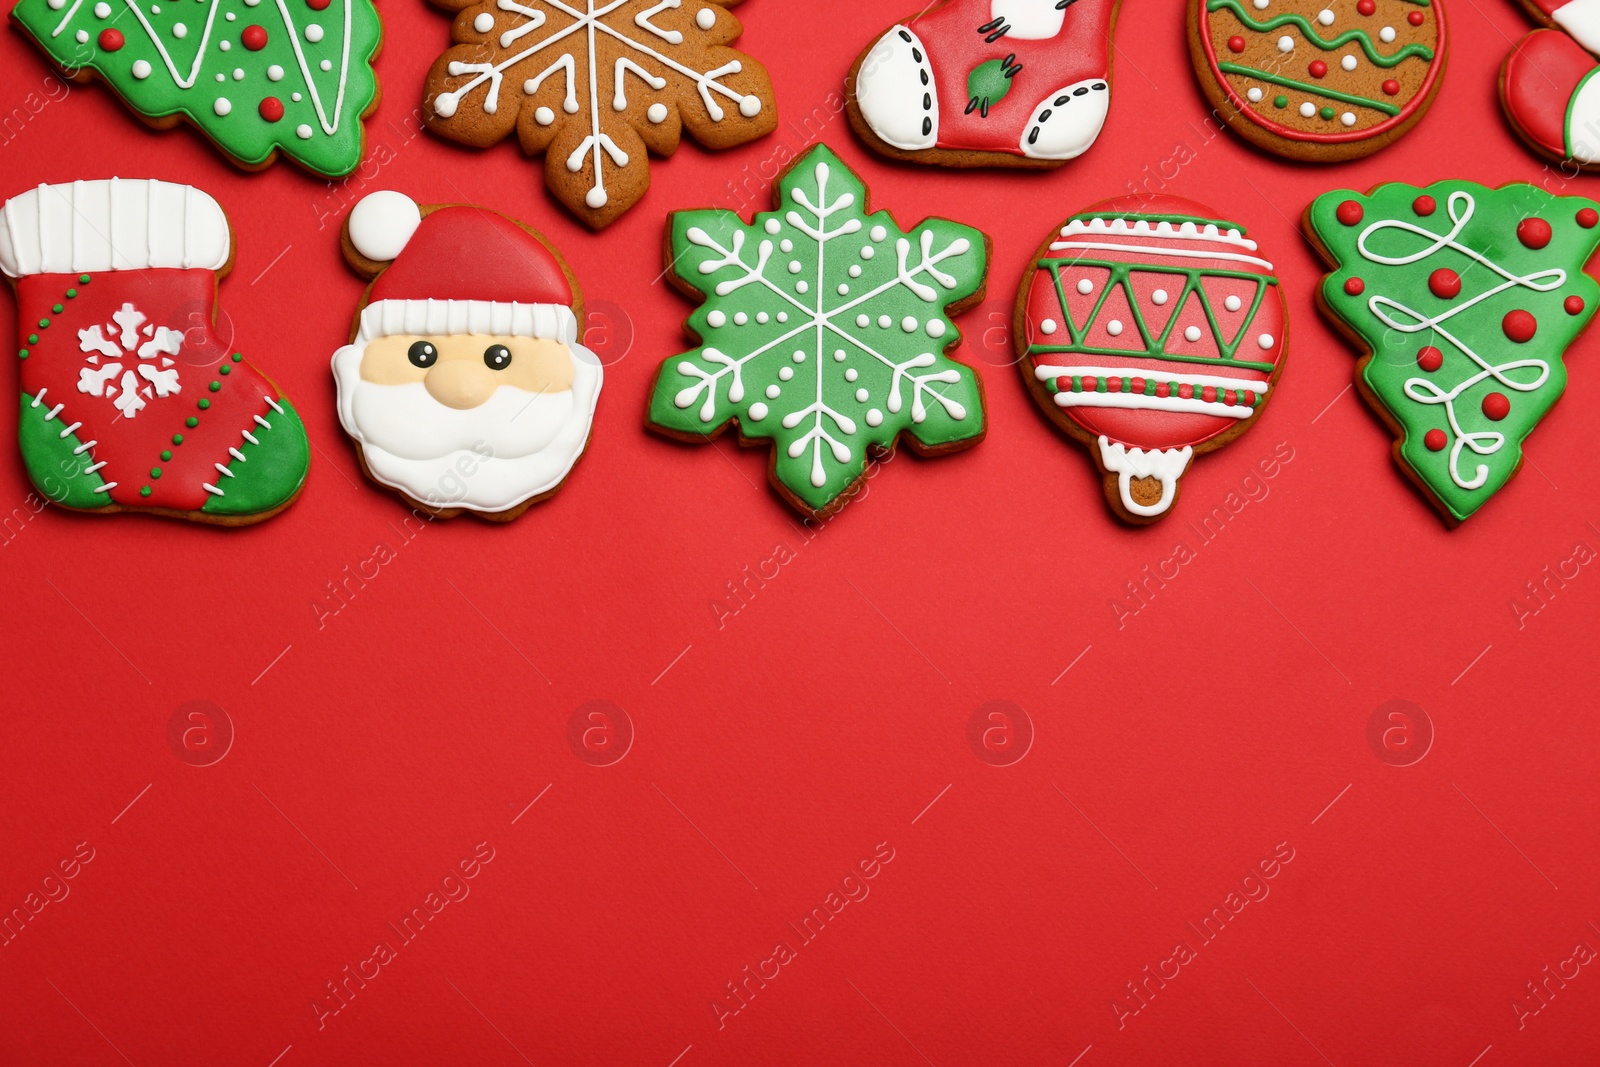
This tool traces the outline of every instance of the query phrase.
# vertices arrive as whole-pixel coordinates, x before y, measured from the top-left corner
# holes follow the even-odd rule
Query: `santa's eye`
[[[491,370],[502,370],[509,366],[512,359],[512,354],[506,346],[496,344],[486,349],[484,353],[484,362]]]
[[[438,353],[436,348],[432,343],[425,341],[417,341],[411,345],[408,351],[408,357],[410,362],[417,367],[425,369],[433,366],[438,361]]]

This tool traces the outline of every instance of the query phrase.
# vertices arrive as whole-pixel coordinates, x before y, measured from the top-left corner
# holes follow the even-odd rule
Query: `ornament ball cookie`
[[[1332,162],[1356,159],[1378,151],[1407,133],[1430,107],[1442,83],[1447,57],[1447,30],[1442,0],[1188,0],[1188,29],[1191,57],[1202,89],[1221,120],[1256,146],[1292,159],[1310,162]]]
[[[582,295],[564,260],[537,232],[495,211],[470,205],[419,206],[401,193],[380,190],[359,201],[346,220],[341,247],[355,271],[372,280],[353,326],[351,342],[332,356],[341,425],[356,442],[363,467],[371,479],[398,492],[414,506],[442,519],[468,512],[492,521],[508,522],[558,491],[586,448],[604,376],[598,358],[581,343]]]
[[[1111,199],[1069,218],[1040,248],[1016,301],[1015,334],[1023,344],[1021,368],[1034,397],[1057,426],[1090,450],[1102,472],[1106,499],[1116,514],[1130,523],[1152,523],[1169,513],[1178,499],[1181,479],[1196,454],[1218,449],[1250,429],[1274,394],[1288,349],[1286,310],[1274,268],[1240,226],[1193,202],[1168,195]]]
[[[38,186],[0,205],[0,269],[15,285],[19,307],[20,447],[29,476],[41,495],[67,509],[98,512],[139,511],[220,525],[244,525],[267,519],[292,503],[304,483],[309,461],[308,438],[293,405],[234,348],[231,327],[217,335],[217,284],[232,265],[232,237],[227,218],[216,200],[194,187],[158,181],[113,179]]]

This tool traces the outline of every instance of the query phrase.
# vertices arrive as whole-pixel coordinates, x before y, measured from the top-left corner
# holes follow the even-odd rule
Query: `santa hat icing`
[[[0,213],[0,271],[13,278],[42,274],[72,274],[145,269],[220,269],[230,260],[231,236],[226,216],[212,196],[190,186],[153,180],[111,178],[58,184],[44,184],[8,199]]]
[[[571,287],[559,259],[541,242],[505,216],[474,207],[456,206],[440,208],[423,217],[417,205],[401,193],[380,190],[363,198],[350,213],[349,241],[363,257],[389,266],[375,280],[361,315],[358,344],[382,336],[400,334],[483,334],[536,337],[573,344],[579,337]]]

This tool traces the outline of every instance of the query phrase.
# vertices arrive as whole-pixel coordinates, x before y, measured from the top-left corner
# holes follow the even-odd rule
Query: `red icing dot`
[[[325,9],[329,6],[330,0],[306,0],[308,6],[313,10],[320,11]]]
[[[1162,398],[1168,397],[1171,393],[1171,387],[1169,382],[1158,382],[1156,388],[1156,396]]]
[[[1327,71],[1327,64],[1319,59],[1309,64],[1309,72],[1312,77],[1320,79],[1326,75]]]
[[[1574,316],[1581,314],[1584,310],[1586,305],[1582,298],[1575,295],[1566,298],[1564,302],[1564,308],[1567,313]]]
[[[1427,195],[1423,195],[1416,198],[1413,203],[1413,210],[1420,216],[1431,216],[1436,210],[1437,204],[1433,197]]]
[[[274,97],[266,97],[260,103],[258,109],[261,118],[269,122],[277,122],[283,118],[285,111],[284,106],[280,100]]]
[[[1552,238],[1552,229],[1549,223],[1542,219],[1535,217],[1529,217],[1519,221],[1516,232],[1519,240],[1528,248],[1537,250],[1546,247]]]
[[[1401,87],[1399,81],[1392,79],[1388,79],[1383,82],[1381,86],[1384,93],[1391,96],[1398,94]]]
[[[1425,20],[1424,14],[1418,10],[1408,13],[1407,20],[1412,26],[1421,26]]]
[[[1206,403],[1215,402],[1216,398],[1216,388],[1208,385],[1201,388],[1201,399]]]
[[[1138,394],[1142,394],[1146,387],[1146,380],[1141,377],[1134,377],[1132,380],[1132,392]]]
[[[1461,279],[1454,271],[1447,268],[1439,268],[1430,274],[1428,284],[1431,291],[1434,295],[1442,299],[1452,299],[1459,295],[1461,288]]]
[[[1181,399],[1190,399],[1194,396],[1194,391],[1192,386],[1188,384],[1180,384],[1178,387],[1178,394]]]
[[[1358,202],[1351,200],[1346,200],[1340,204],[1336,210],[1336,217],[1339,222],[1347,226],[1353,226],[1361,222],[1364,216],[1364,210]]]
[[[1502,327],[1507,337],[1511,340],[1518,343],[1525,343],[1533,338],[1537,330],[1537,322],[1534,316],[1525,310],[1517,309],[1507,313],[1502,322]]]
[[[1055,379],[1056,388],[1058,392],[1069,392],[1071,389],[1071,381],[1069,376],[1060,376]]]
[[[1424,438],[1424,443],[1429,450],[1437,452],[1443,450],[1448,442],[1446,434],[1441,429],[1435,428],[1428,431]]]
[[[1506,396],[1498,392],[1493,392],[1484,397],[1482,404],[1482,410],[1485,416],[1494,421],[1503,420],[1510,413],[1510,402]]]
[[[1576,215],[1576,220],[1581,227],[1588,228],[1594,228],[1600,221],[1600,213],[1591,208],[1585,208],[1578,211]]]
[[[1364,281],[1360,278],[1356,277],[1352,277],[1346,280],[1343,287],[1346,294],[1353,296],[1359,295],[1365,290]]]
[[[1436,371],[1442,366],[1443,354],[1437,347],[1427,346],[1418,351],[1417,362],[1420,368],[1428,372]]]
[[[1357,7],[1358,12],[1364,16],[1370,16],[1374,14],[1376,10],[1376,6],[1374,0],[1359,0]]]
[[[121,49],[124,45],[125,41],[124,35],[118,30],[114,28],[108,28],[99,33],[98,42],[101,49],[108,52],[114,52]]]
[[[1085,392],[1097,391],[1097,384],[1098,380],[1096,376],[1088,375],[1084,375],[1081,381],[1081,389]]]
[[[1246,47],[1246,43],[1243,37],[1239,36],[1233,36],[1228,41],[1228,48],[1235,53],[1242,53]]]
[[[1107,392],[1120,392],[1122,388],[1122,379],[1118,376],[1109,376],[1107,379]]]
[[[241,32],[240,39],[242,45],[247,49],[253,51],[259,51],[265,47],[268,41],[268,34],[264,27],[257,25],[249,25]]]

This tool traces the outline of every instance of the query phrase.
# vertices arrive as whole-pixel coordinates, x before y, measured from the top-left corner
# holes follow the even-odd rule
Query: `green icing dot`
[[[186,419],[186,427],[193,428],[198,425],[198,418],[191,416]]]
[[[210,401],[207,399],[200,399],[197,403],[198,408],[201,410],[207,410],[210,406]]]
[[[149,497],[152,492],[152,488],[147,485],[140,488],[140,495],[144,497]]]
[[[236,352],[232,354],[231,358],[233,362],[240,362],[242,359],[242,353]]]
[[[19,349],[18,355],[20,359],[27,359],[29,356],[29,351],[27,348]]]
[[[169,450],[163,450],[160,455],[161,461],[169,461],[172,459],[173,453]]]
[[[78,294],[76,288],[68,288],[65,294],[67,298],[75,298]]]
[[[1335,112],[1333,108],[1324,106],[1319,113],[1321,118],[1325,120],[1330,120],[1334,118]]]
[[[1289,101],[1287,97],[1283,95],[1278,95],[1273,102],[1275,107],[1280,109],[1287,108]]]
[[[180,445],[183,443],[184,439],[182,434],[174,434],[172,438],[172,443],[175,445]],[[192,422],[196,420],[189,420]]]
[[[50,320],[47,318],[41,318],[38,324],[41,329],[48,328],[50,324]]]
[[[219,367],[219,373],[225,376],[231,373],[231,366],[227,364],[224,364]]]
[[[28,337],[28,343],[31,345],[39,343],[39,334],[30,334]]]
[[[154,479],[160,479],[162,472],[160,467],[152,467],[150,471],[150,477]]]
[[[220,391],[222,386],[220,381],[213,380],[209,385],[210,391],[215,392]]]
[[[79,283],[86,285],[90,283],[91,279],[89,274],[83,274],[79,276]]]
[[[52,312],[55,314],[61,314],[64,310],[64,305],[59,303],[52,306]]]

